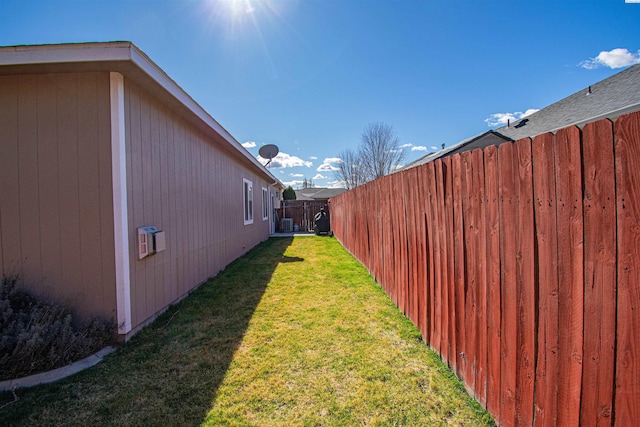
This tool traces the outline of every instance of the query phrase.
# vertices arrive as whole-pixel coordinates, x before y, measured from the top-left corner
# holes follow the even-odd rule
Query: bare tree
[[[366,182],[379,178],[395,171],[401,164],[404,159],[405,154],[399,146],[399,139],[395,136],[392,126],[379,122],[368,124],[362,134],[360,146],[357,151],[347,149],[338,156],[343,161],[339,165],[339,169],[336,173],[336,178],[345,183],[346,189],[351,189]]]
[[[379,178],[395,171],[401,164],[404,159],[405,154],[399,146],[399,139],[395,136],[392,126],[379,122],[368,124],[362,134],[360,151],[362,158],[362,162],[365,166],[366,170],[367,181]]]
[[[344,183],[344,184],[347,189],[352,189],[364,183],[363,167],[361,163],[361,158],[360,153],[350,149],[346,149],[340,153],[338,157],[342,160],[338,164],[338,169],[335,173],[336,179]]]

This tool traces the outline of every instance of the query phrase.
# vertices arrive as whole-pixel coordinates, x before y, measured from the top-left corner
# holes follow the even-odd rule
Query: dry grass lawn
[[[465,392],[460,382],[421,340],[419,331],[404,317],[362,267],[331,237],[274,238],[264,242],[158,319],[100,365],[57,384],[15,391],[20,400],[0,409],[0,425],[9,425],[246,426],[363,426],[494,425],[490,416]],[[14,399],[11,393],[0,394],[0,406]]]

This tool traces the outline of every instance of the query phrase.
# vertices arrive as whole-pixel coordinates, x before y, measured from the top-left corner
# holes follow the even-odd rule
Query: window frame
[[[248,225],[253,224],[253,182],[243,177],[243,185],[242,189],[243,201],[243,215],[244,225]]]
[[[262,220],[264,221],[268,220],[269,216],[269,203],[268,190],[266,187],[262,187]]]

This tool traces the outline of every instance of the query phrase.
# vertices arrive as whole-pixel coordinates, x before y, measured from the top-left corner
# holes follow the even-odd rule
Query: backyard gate
[[[330,217],[329,208],[326,201],[292,200],[285,200],[281,202],[280,208],[276,209],[276,214],[278,219],[277,223],[279,232],[288,231],[294,231],[292,230],[282,230],[282,219],[291,219],[293,223],[293,227],[297,226],[299,230],[304,232],[313,231],[314,221],[314,216],[324,207],[326,213]]]

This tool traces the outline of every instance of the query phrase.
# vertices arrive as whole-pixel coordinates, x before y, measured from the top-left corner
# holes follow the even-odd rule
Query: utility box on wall
[[[166,248],[165,235],[164,231],[158,229],[154,226],[147,226],[145,227],[141,227],[137,229],[138,241],[138,259],[140,260],[154,253],[164,251]]]

